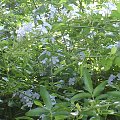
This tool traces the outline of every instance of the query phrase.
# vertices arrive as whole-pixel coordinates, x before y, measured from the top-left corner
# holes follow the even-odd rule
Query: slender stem
[[[52,115],[52,111],[50,109],[50,119],[52,120],[53,116]]]
[[[50,70],[51,68],[51,75],[52,87],[54,87],[53,84],[54,84],[53,77],[53,68],[52,57],[51,60],[51,65],[52,63]]]

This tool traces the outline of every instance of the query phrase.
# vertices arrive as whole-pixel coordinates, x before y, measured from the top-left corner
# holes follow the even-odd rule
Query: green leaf
[[[93,86],[90,74],[86,68],[84,68],[83,71],[83,78],[86,90],[90,93],[92,94],[93,90]]]
[[[55,116],[55,120],[63,120],[67,118],[69,116],[61,115],[57,115],[59,116]]]
[[[84,93],[86,92],[77,94],[71,98],[71,102],[74,103],[74,102],[79,100],[82,99],[87,98],[91,98],[91,94],[89,93]]]
[[[117,50],[117,47],[112,47],[111,52],[111,54],[115,54]]]
[[[101,99],[106,99],[108,96],[108,94],[102,94],[98,96],[94,99],[98,100]]]
[[[63,110],[61,111],[57,110],[59,111],[55,111],[53,114],[53,116],[57,116],[62,115],[66,116],[70,115],[70,112]]]
[[[67,2],[67,0],[60,0],[59,4],[60,2],[60,4],[63,3]]]
[[[94,89],[93,94],[94,97],[98,96],[104,89],[107,83],[107,81],[104,81],[101,83]]]
[[[120,10],[118,11],[112,11],[111,17],[113,17],[117,19],[120,19]],[[120,9],[120,8],[119,7],[119,9]]]
[[[38,107],[43,107],[42,103],[40,101],[36,100],[34,100],[35,105],[40,106]]]
[[[53,108],[52,110],[53,112],[56,116],[57,112],[62,112],[63,110],[66,110],[64,111],[64,114],[68,114],[68,113],[66,113],[65,111],[70,112],[69,106],[72,104],[70,102],[61,102],[56,104]],[[63,115],[63,113],[61,113]],[[59,113],[60,114],[60,113]]]
[[[41,13],[44,13],[46,10],[45,5],[40,6],[38,9],[40,10],[37,12]]]
[[[33,120],[35,119],[25,116],[20,117],[14,118],[17,120]]]
[[[115,57],[113,56],[111,57],[107,57],[102,59],[101,63],[104,68],[105,71],[109,70],[111,68]]]
[[[120,3],[117,3],[117,10],[120,14]]]
[[[76,108],[80,111],[81,111],[81,107],[78,102],[76,105]]]
[[[47,109],[50,110],[51,110],[52,106],[52,104],[49,93],[48,92],[44,86],[42,84],[40,87],[40,94],[44,102],[44,104],[45,104]]]
[[[35,116],[39,116],[43,114],[47,115],[48,113],[49,115],[49,111],[47,109],[43,108],[34,108],[36,109],[32,109],[25,113],[27,114],[24,115],[28,116],[32,116],[31,117]]]
[[[111,92],[107,92],[107,93],[109,97],[115,97],[120,98],[120,91],[109,91]]]
[[[120,56],[117,56],[115,59],[114,64],[120,67]]]

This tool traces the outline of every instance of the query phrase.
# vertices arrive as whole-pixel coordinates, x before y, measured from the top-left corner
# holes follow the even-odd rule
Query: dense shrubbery
[[[27,1],[21,2],[18,0],[14,1],[2,0],[0,10],[0,87],[0,120],[24,120],[30,120],[38,119],[47,120],[90,120],[118,120],[120,115],[120,42],[120,17],[119,2],[100,2],[102,1],[91,3],[86,1],[82,2],[78,1],[70,1],[64,0],[47,2],[49,1]]]

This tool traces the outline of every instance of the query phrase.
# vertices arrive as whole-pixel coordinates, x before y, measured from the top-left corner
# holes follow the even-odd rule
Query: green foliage
[[[53,107],[52,104],[49,93],[48,92],[45,88],[44,86],[40,86],[40,90],[42,90],[42,94],[40,91],[40,94],[44,102],[45,106],[42,106],[40,102],[38,101],[35,102],[36,105],[40,106],[40,107],[33,109],[29,110],[26,114],[26,116],[32,117],[36,117],[36,116],[38,117],[44,115],[42,118],[43,119],[49,119],[53,120],[51,119],[55,118],[55,120],[63,119],[64,118],[68,118],[70,114],[70,110],[68,108],[68,110],[66,109],[67,105],[67,103],[57,104]],[[63,106],[64,105],[66,106]]]
[[[26,0],[22,1],[18,0],[1,0],[0,5],[0,120],[8,119],[10,120],[14,119],[19,120],[25,119],[26,120],[40,119],[45,120],[88,120],[86,119],[95,120],[106,120],[113,119],[118,120],[120,115],[120,48],[120,20],[120,3],[116,1],[109,2],[101,0],[97,2],[88,0],[83,1],[63,0],[55,0],[48,1],[40,0]]]

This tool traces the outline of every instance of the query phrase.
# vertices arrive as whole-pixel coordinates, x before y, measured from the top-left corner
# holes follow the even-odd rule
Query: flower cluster
[[[24,91],[20,93],[15,93],[13,96],[13,97],[17,95],[19,96],[20,100],[23,104],[24,108],[26,105],[28,107],[32,107],[33,103],[34,98],[35,99],[39,99],[40,95],[38,93],[34,92],[33,91],[29,89],[29,90]]]
[[[19,38],[24,37],[27,32],[31,32],[34,26],[34,24],[30,22],[31,23],[24,23],[21,28],[20,26],[18,30],[16,30],[17,36]]]
[[[75,83],[75,78],[73,77],[74,78],[69,78],[68,84],[70,85],[74,85]]]
[[[111,85],[113,84],[113,82],[115,79],[120,80],[120,73],[119,73],[116,75],[111,74],[108,80],[108,84]]]
[[[103,3],[101,6],[103,7],[99,8],[98,6],[99,6],[97,3],[91,4],[88,5],[85,10],[85,13],[90,15],[93,14],[99,14],[103,16],[103,17],[111,14],[113,10],[117,10],[117,8],[115,4],[111,2],[105,2],[107,3]]]
[[[109,45],[105,48],[110,49],[113,47],[117,47],[119,50],[120,46],[120,41],[116,41],[118,42],[114,42],[116,43],[114,44]]]
[[[117,77],[115,75],[111,74],[108,80],[108,84],[110,85],[113,84],[113,80]]]
[[[39,25],[34,29],[40,31],[41,35],[49,33],[48,32],[47,26],[51,31],[52,27],[48,22],[45,21],[41,21],[44,23]]]

